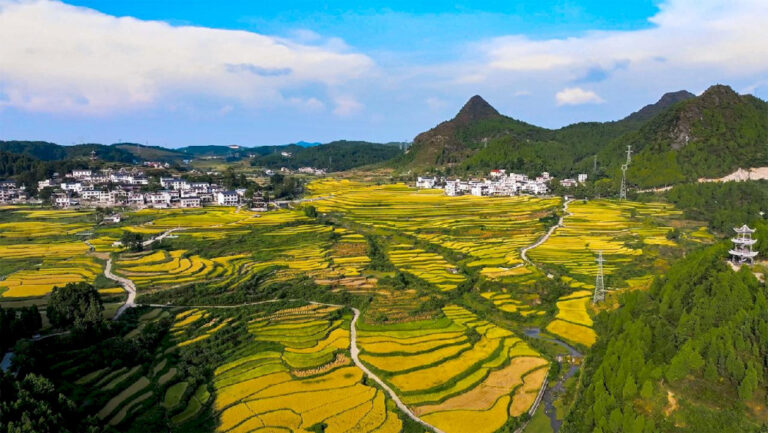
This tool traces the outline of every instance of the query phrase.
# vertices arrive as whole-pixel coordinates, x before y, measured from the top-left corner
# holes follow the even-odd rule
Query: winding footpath
[[[400,410],[412,420],[437,433],[444,433],[443,431],[422,420],[405,405],[391,388],[379,377],[371,371],[360,361],[359,356],[360,350],[357,344],[357,332],[356,325],[361,312],[355,307],[349,307],[352,311],[354,315],[350,325],[350,354],[354,364],[363,371],[363,373],[377,383],[389,396]],[[225,309],[264,304],[285,301],[302,301],[315,305],[345,308],[344,305],[324,303],[299,299],[272,299],[264,301],[234,305],[185,305],[159,304],[145,304],[144,306],[160,308],[216,308]]]
[[[541,245],[548,240],[553,233],[559,228],[564,227],[564,217],[572,215],[568,210],[568,204],[574,200],[568,200],[563,203],[563,215],[561,215],[557,224],[553,226],[538,240],[534,243],[528,246],[521,249],[520,254],[521,259],[531,265],[536,266],[527,256],[527,252],[532,249],[536,248]]]
[[[558,432],[563,421],[557,419],[554,405],[554,401],[559,393],[564,390],[564,382],[575,374],[579,370],[579,365],[571,365],[569,369],[554,386],[548,388],[548,380],[545,380],[534,403],[531,407],[528,413],[532,418],[542,401],[545,405],[545,412],[550,420],[550,425],[554,432]],[[574,200],[568,200],[563,203],[563,212],[557,224],[550,228],[546,234],[533,244],[522,249],[520,254],[522,259],[527,263],[538,268],[538,266],[528,258],[526,252],[539,246],[546,242],[557,229],[563,227],[565,217],[573,215],[568,210],[568,205]],[[560,340],[547,338],[542,337],[538,328],[532,328],[525,331],[526,336],[552,342],[566,348],[571,356],[575,358],[583,358],[582,354],[566,343]],[[530,421],[530,419],[518,428],[514,433],[520,433],[524,431]]]
[[[116,312],[112,320],[118,320],[121,315],[126,311],[126,309],[135,307],[136,287],[132,281],[126,278],[115,275],[111,272],[112,262],[112,257],[107,260],[106,266],[103,274],[108,278],[119,283],[128,294],[128,297],[126,301]]]
[[[356,366],[361,369],[364,373],[376,382],[383,389],[388,393],[390,397],[401,411],[414,421],[432,430],[437,433],[444,433],[443,431],[427,423],[421,419],[408,408],[399,398],[396,394],[386,383],[367,368],[359,359],[359,349],[357,345],[356,323],[360,315],[360,311],[355,308],[351,308],[354,314],[350,327],[350,351],[352,359]]]
[[[116,282],[122,286],[124,290],[128,293],[128,297],[126,301],[116,312],[112,319],[113,320],[118,320],[121,315],[129,308],[134,308],[137,304],[135,303],[136,293],[136,285],[129,279],[116,275],[111,272],[112,266],[112,259],[110,256],[107,261],[104,271],[105,277]],[[165,231],[165,232],[142,243],[142,247],[148,247],[153,243],[164,239],[174,232],[185,229],[180,227]],[[94,250],[94,246],[87,241],[84,241],[92,253]]]
[[[357,308],[350,307],[354,315],[350,325],[350,353],[353,363],[382,388],[402,412],[415,422],[437,433],[444,433],[443,431],[421,419],[405,405],[398,396],[386,383],[363,364],[359,358],[360,349],[357,344],[357,332],[356,325],[361,313]],[[112,320],[117,320],[127,308],[138,306],[135,302],[136,290],[135,284],[131,280],[112,274],[111,270],[112,262],[111,257],[107,262],[104,273],[106,277],[119,283],[128,293],[128,299],[118,310]],[[528,251],[537,247],[547,241],[557,228],[563,227],[565,216],[571,215],[568,211],[568,205],[572,200],[563,202],[563,212],[557,224],[553,226],[539,239],[534,243],[520,250],[521,259],[530,265],[537,266],[526,256]],[[296,299],[274,299],[264,301],[234,305],[185,306],[166,304],[146,304],[146,306],[159,308],[178,307],[201,308],[237,308],[245,306],[263,304]],[[535,413],[544,396],[547,385],[546,380],[529,412],[531,414]],[[144,242],[142,246],[148,246],[157,241],[164,239],[173,232],[184,228],[175,228],[167,231],[156,237]],[[305,301],[311,304],[345,308],[341,305],[321,303],[312,301]],[[522,431],[527,424],[516,431]],[[92,246],[86,241],[92,251]]]

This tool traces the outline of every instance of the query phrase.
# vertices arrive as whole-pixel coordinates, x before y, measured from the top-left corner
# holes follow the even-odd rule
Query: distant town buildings
[[[553,180],[548,172],[543,172],[534,179],[530,179],[527,175],[514,173],[507,174],[506,170],[500,169],[490,170],[489,178],[480,180],[464,180],[460,179],[452,180],[435,177],[417,177],[416,188],[425,189],[442,188],[447,196],[456,196],[468,194],[476,196],[509,196],[523,194],[543,195],[549,192],[549,183]],[[587,174],[579,174],[577,180],[571,179],[560,180],[560,186],[571,187],[586,182]]]
[[[200,207],[206,204],[237,205],[244,201],[245,190],[233,191],[225,191],[217,185],[206,182],[193,182],[177,177],[164,177],[159,179],[161,191],[147,191],[141,188],[150,184],[149,179],[140,169],[128,169],[95,171],[84,169],[75,170],[63,176],[56,174],[51,178],[38,181],[38,190],[51,189],[51,203],[55,206],[65,208],[80,206],[91,206],[110,207],[119,206],[167,208],[176,207],[183,208]],[[0,181],[0,203],[25,203],[28,198],[24,186],[17,187],[14,181]],[[224,192],[224,198],[219,197]]]

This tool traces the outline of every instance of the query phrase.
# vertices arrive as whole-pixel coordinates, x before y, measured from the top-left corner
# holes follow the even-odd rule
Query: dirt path
[[[116,312],[112,319],[112,320],[116,320],[124,313],[126,309],[135,307],[136,289],[137,291],[135,284],[129,279],[116,275],[111,272],[112,266],[112,259],[110,256],[107,261],[104,271],[105,277],[114,281],[121,285],[128,294],[128,297],[126,301]],[[175,228],[166,231],[159,235],[143,242],[141,246],[145,247],[149,246],[153,243],[162,240],[174,232],[179,230],[183,230],[185,228]],[[87,241],[85,242],[89,247],[92,254],[95,248]]]
[[[108,278],[119,283],[128,294],[128,297],[126,301],[117,311],[112,320],[117,320],[124,312],[128,308],[132,308],[136,306],[135,302],[136,292],[135,284],[131,280],[112,274],[111,270],[112,264],[112,259],[109,257],[103,274]]]
[[[360,361],[359,356],[360,351],[357,345],[357,335],[356,324],[361,312],[357,308],[350,307],[354,315],[350,325],[350,353],[354,364],[379,385],[390,397],[401,411],[414,421],[431,430],[437,433],[444,433],[443,431],[429,424],[422,420],[415,414],[401,401],[397,395],[384,381],[371,371]],[[312,301],[306,301],[299,299],[273,299],[264,301],[234,305],[217,305],[219,306],[191,305],[151,304],[143,304],[146,306],[160,308],[169,308],[173,307],[188,308],[237,308],[251,305],[255,305],[285,301],[303,301],[315,305],[327,306],[344,308],[344,305],[323,303]]]
[[[396,394],[386,383],[367,368],[359,359],[359,349],[357,345],[356,323],[360,315],[360,311],[356,308],[352,308],[354,316],[350,326],[350,352],[354,363],[368,376],[376,382],[383,388],[401,411],[414,421],[430,429],[437,433],[443,433],[441,430],[429,424],[422,420],[409,409],[399,398]]]
[[[555,231],[557,229],[564,226],[564,217],[572,215],[568,210],[568,205],[574,200],[568,200],[563,203],[563,214],[560,218],[557,224],[553,226],[539,239],[534,243],[528,246],[521,249],[520,252],[521,259],[531,265],[536,266],[527,256],[528,251],[537,247],[546,242]]]

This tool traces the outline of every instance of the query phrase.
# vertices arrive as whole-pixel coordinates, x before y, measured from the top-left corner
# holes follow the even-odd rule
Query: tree
[[[81,283],[69,283],[62,287],[54,287],[50,297],[47,309],[48,318],[53,327],[64,328],[74,325],[74,331],[86,333],[99,330],[104,326],[103,307],[98,291],[91,284]]]
[[[741,400],[748,400],[752,398],[756,390],[758,385],[758,381],[757,372],[753,365],[750,363],[749,367],[748,367],[744,377],[738,389],[739,396]]]
[[[21,380],[17,380],[11,375],[0,372],[0,433],[68,433],[91,432],[99,431],[92,419],[85,419],[78,413],[76,405],[62,394],[57,392],[53,384],[47,379],[39,375],[29,374]]]
[[[132,251],[143,251],[143,234],[129,231],[124,231],[121,237],[121,243]]]
[[[309,206],[304,207],[304,213],[307,217],[312,218],[317,218],[318,214],[316,207],[311,205],[307,205]]]

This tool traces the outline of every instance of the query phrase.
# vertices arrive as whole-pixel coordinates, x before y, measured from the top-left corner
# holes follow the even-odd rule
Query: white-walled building
[[[238,194],[234,191],[220,191],[217,195],[217,204],[224,206],[236,206],[239,202],[239,198]]]
[[[429,189],[435,188],[435,185],[436,187],[438,181],[436,177],[418,177],[416,184],[417,189],[418,188]]]

